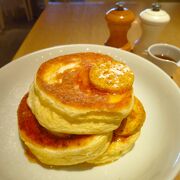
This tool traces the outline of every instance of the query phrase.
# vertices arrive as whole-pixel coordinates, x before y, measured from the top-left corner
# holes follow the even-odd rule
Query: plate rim
[[[164,78],[165,78],[172,84],[173,90],[175,90],[175,88],[180,95],[180,90],[176,83],[161,69],[157,66],[151,62],[144,58],[135,54],[120,49],[107,46],[94,44],[70,44],[68,45],[60,45],[47,48],[38,50],[31,53],[29,53],[21,57],[15,59],[4,66],[0,68],[0,74],[4,71],[5,71],[10,67],[8,66],[13,66],[13,64],[17,64],[25,61],[24,59],[30,56],[32,56],[41,53],[50,51],[55,49],[68,48],[73,48],[74,46],[79,47],[85,48],[86,47],[95,48],[95,47],[99,48],[110,49],[114,51],[120,51],[124,53],[130,54],[134,56],[138,57],[139,60],[143,62],[146,61],[149,65],[162,73]],[[174,169],[169,172],[168,174],[169,174],[168,178],[171,179],[172,179],[177,175],[180,170],[180,152],[179,155],[177,159],[177,163],[175,164]],[[88,52],[90,52],[89,50]]]

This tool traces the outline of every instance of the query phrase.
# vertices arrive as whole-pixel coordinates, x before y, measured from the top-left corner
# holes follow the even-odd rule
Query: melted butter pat
[[[125,64],[121,62],[113,62],[109,61],[101,64],[97,64],[91,68],[90,73],[90,80],[91,82],[96,88],[111,91],[120,91],[127,88],[127,89],[131,87],[133,83],[134,79],[134,77],[133,73],[129,67]]]
[[[111,104],[116,103],[121,101],[122,97],[123,96],[116,94],[112,94],[114,95],[110,95],[108,99],[108,102]]]

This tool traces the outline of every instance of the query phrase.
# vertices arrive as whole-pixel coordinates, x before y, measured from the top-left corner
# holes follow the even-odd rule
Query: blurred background
[[[28,33],[39,16],[42,11],[45,7],[45,1],[43,0],[0,0],[0,67],[1,67],[10,61],[11,61],[14,55]]]
[[[11,61],[16,52],[29,32],[39,16],[48,3],[65,2],[74,2],[72,3],[85,2],[87,1],[92,2],[103,2],[103,0],[48,0],[0,0],[0,67]],[[180,0],[161,0],[157,2],[180,2]],[[127,0],[129,3],[129,1],[141,3],[144,1],[142,0]],[[150,4],[155,1],[151,0],[146,0]],[[110,0],[105,0],[108,1],[117,2],[117,0],[116,1]]]

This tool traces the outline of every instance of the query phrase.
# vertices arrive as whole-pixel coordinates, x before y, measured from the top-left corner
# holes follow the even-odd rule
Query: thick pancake
[[[41,162],[48,165],[69,165],[81,163],[96,157],[102,154],[106,150],[109,145],[111,141],[112,133],[105,134],[99,135],[68,135],[63,137],[57,136],[48,132],[45,128],[41,127],[33,114],[27,105],[26,101],[28,94],[22,100],[19,106],[18,111],[18,121],[20,137],[24,142],[33,154]]]
[[[145,112],[143,106],[139,100],[135,97],[135,102],[133,108],[131,112],[126,119],[122,120],[125,121],[122,126],[121,126],[113,132],[113,136],[112,141],[110,145],[106,151],[103,154],[96,158],[89,161],[88,160],[89,163],[98,164],[108,163],[116,160],[123,155],[130,151],[134,145],[140,134],[140,131],[145,119]]]
[[[104,133],[112,131],[118,127],[123,119],[130,113],[133,105],[133,90],[132,85],[134,78],[132,71],[123,63],[115,62],[110,56],[94,53],[77,53],[79,54],[74,54],[57,57],[42,64],[39,69],[33,84],[30,89],[28,100],[28,104],[37,119],[42,126],[53,132],[59,133],[76,134],[95,134]],[[107,61],[109,70],[106,72],[111,74],[111,79],[102,78],[100,82],[99,80],[102,67],[97,64],[106,65]],[[105,73],[107,69],[106,68],[101,73]],[[121,73],[121,67],[123,68]],[[115,78],[117,81],[113,81]],[[119,88],[113,88],[117,86]],[[93,69],[94,65],[96,68]],[[112,65],[112,67],[108,65]]]
[[[86,162],[93,164],[100,164],[109,163],[119,159],[122,156],[127,153],[133,148],[134,144],[138,138],[140,134],[140,132],[138,132],[128,137],[124,137],[118,136],[117,138],[115,134],[114,133],[112,141],[110,145],[106,151],[101,155],[98,157],[94,159],[89,160]]]
[[[111,66],[108,67],[103,70],[102,66],[97,66],[98,64],[103,65],[106,65],[108,61],[110,65],[122,65],[124,67],[128,68],[128,66],[123,63],[119,63],[110,57],[109,56],[95,53],[79,53],[75,54],[61,56],[56,58],[48,61],[42,64],[39,69],[36,76],[36,84],[39,88],[41,90],[54,99],[58,102],[67,105],[75,107],[75,108],[88,109],[90,108],[95,109],[99,108],[103,110],[106,109],[112,111],[116,111],[123,106],[127,106],[132,101],[130,96],[127,100],[127,95],[115,103],[109,103],[109,98],[112,94],[112,92],[106,91],[106,88],[102,90],[93,85],[89,79],[89,73],[91,69],[96,69],[94,68],[96,65],[99,71],[93,71],[95,75],[97,74],[99,79],[95,84],[101,80],[107,79],[106,77],[102,78],[99,76],[106,70],[106,76],[113,72],[110,72]],[[114,74],[113,78],[120,72],[122,71],[121,80],[118,84],[115,85],[121,84],[122,79],[126,80],[129,82],[128,88],[124,88],[122,93],[121,88],[116,91],[116,95],[120,95],[126,93],[132,92],[132,86],[134,78],[132,71],[129,68],[127,71],[132,73],[132,77],[126,77],[126,74],[124,72],[124,68],[120,68],[123,70],[118,70],[119,66],[113,68],[117,71]],[[111,83],[108,85],[113,87],[113,86],[115,82]],[[131,82],[127,80],[131,79]],[[110,79],[107,80],[110,81]]]
[[[145,116],[146,116],[144,108],[142,104],[137,98],[136,96],[134,99],[134,105],[132,110],[130,114],[124,119],[123,120],[121,123],[120,127],[119,128],[115,130],[115,133],[121,136],[129,136],[139,131],[141,128],[145,120]]]

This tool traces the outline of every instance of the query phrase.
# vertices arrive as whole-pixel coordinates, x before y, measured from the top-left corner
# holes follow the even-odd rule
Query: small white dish
[[[170,77],[159,68],[150,62],[134,54],[118,49],[96,45],[75,45],[59,46],[35,52],[20,58],[16,61],[12,62],[0,69],[0,117],[0,180],[56,180],[60,179],[65,180],[90,180],[94,179],[113,180],[162,180],[169,180],[173,179],[180,169],[180,108],[180,92],[178,87]],[[123,60],[131,67],[135,74],[134,93],[142,101],[147,115],[145,123],[142,129],[140,137],[137,141],[133,150],[118,160],[112,163],[99,166],[95,166],[92,168],[80,165],[78,166],[62,167],[55,169],[49,169],[35,163],[31,163],[24,154],[24,150],[18,135],[17,114],[18,105],[22,97],[28,90],[36,71],[41,63],[51,58],[61,55],[78,52],[90,52],[104,53],[111,56],[118,60]]]
[[[174,73],[179,66],[180,68],[180,48],[177,47],[169,44],[162,43],[158,43],[150,46],[147,50],[148,55],[148,59],[152,61],[153,63],[157,65],[161,68],[168,74],[171,76],[173,76]],[[161,55],[172,58],[174,61],[158,57],[157,56],[157,55]]]

